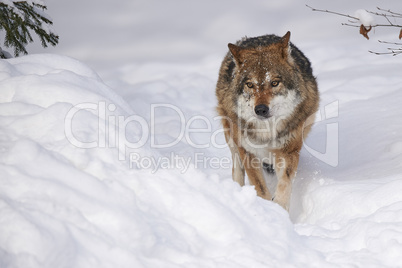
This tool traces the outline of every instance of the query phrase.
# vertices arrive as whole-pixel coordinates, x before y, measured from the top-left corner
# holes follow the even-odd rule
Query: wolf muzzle
[[[256,115],[264,118],[268,118],[269,116],[269,107],[264,104],[260,104],[256,106],[255,106],[254,110]]]

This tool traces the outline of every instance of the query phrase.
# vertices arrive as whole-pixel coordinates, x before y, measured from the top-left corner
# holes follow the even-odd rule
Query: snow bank
[[[296,229],[299,234],[307,237],[308,245],[325,253],[328,260],[333,261],[344,267],[398,267],[401,261],[402,239],[402,197],[397,193],[402,186],[402,182],[400,174],[389,177],[358,181],[353,180],[345,182],[333,181],[314,185],[305,199],[304,204],[305,208],[303,224],[297,224]]]
[[[382,51],[383,47],[373,48],[374,44],[361,39],[354,32],[344,28],[335,29],[333,21],[291,1],[282,1],[277,4],[253,1],[229,7],[227,2],[164,3],[164,8],[152,2],[139,5],[128,0],[112,7],[108,1],[74,1],[49,2],[49,10],[64,41],[57,47],[49,50],[89,60],[100,70],[105,84],[94,71],[76,60],[56,55],[33,55],[0,62],[0,267],[306,267],[398,267],[402,261],[402,195],[402,142],[401,105],[402,95],[400,65],[396,57],[379,57],[367,53],[367,49]],[[293,190],[290,215],[271,202],[260,200],[251,186],[240,187],[231,180],[230,151],[226,148],[219,121],[215,120],[215,86],[219,65],[228,44],[245,35],[251,36],[270,33],[282,34],[291,29],[293,40],[311,60],[321,94],[320,120],[314,127],[301,154],[300,165]],[[328,2],[328,9],[341,10],[347,7],[352,12],[361,6],[361,2]],[[364,26],[372,25],[370,15],[361,11],[361,19]],[[72,21],[64,14],[82,14]],[[198,133],[180,132],[197,128],[205,131]],[[152,140],[158,145],[174,142],[173,146],[151,146]],[[256,11],[256,16],[244,15],[244,10]],[[377,6],[373,1],[367,1],[368,8]],[[352,36],[360,40],[351,45]],[[150,125],[154,111],[154,129]],[[88,12],[95,3],[99,8]],[[195,160],[199,153],[201,162]]]
[[[228,1],[138,3],[128,0],[110,6],[110,1],[89,0],[49,1],[48,8],[63,42],[46,50],[79,58],[96,66],[108,88],[90,68],[72,59],[53,55],[36,55],[0,62],[0,267],[335,267],[398,267],[402,263],[401,238],[402,137],[401,80],[399,58],[370,55],[367,50],[384,51],[383,45],[361,39],[352,28],[336,27],[336,19],[324,14],[312,13],[303,2],[287,1],[274,2],[252,1],[234,4]],[[240,187],[231,181],[231,165],[223,167],[199,166],[191,160],[186,169],[173,164],[170,156],[193,160],[196,152],[211,160],[231,158],[229,149],[211,145],[211,134],[220,129],[219,122],[214,121],[215,85],[220,62],[227,49],[226,44],[242,37],[273,33],[281,35],[292,30],[292,41],[311,59],[321,94],[321,115],[306,143],[311,150],[303,150],[293,191],[290,215],[274,204],[259,199],[251,186]],[[156,143],[162,144],[174,141],[180,132],[180,111],[191,128],[207,129],[210,121],[211,133],[192,133],[170,148],[150,148],[149,136],[154,135]],[[326,2],[325,8],[350,13],[360,8],[375,9],[379,1],[341,1]],[[152,167],[141,169],[128,157],[131,152],[145,160],[168,159],[169,166],[154,173]],[[151,104],[172,104],[158,109],[153,135],[144,124],[150,124]],[[35,42],[30,52],[44,52],[39,42]],[[376,39],[391,39],[385,32],[376,31]],[[362,23],[367,26],[373,24],[363,11]],[[195,148],[189,140],[197,144],[208,144],[207,148]],[[387,1],[391,8],[399,5],[399,0]],[[224,137],[216,135],[216,144],[224,144]],[[137,146],[142,137],[146,137],[143,146]],[[202,114],[202,119],[189,121]],[[67,14],[76,14],[74,21]],[[309,154],[316,149],[315,158]]]
[[[98,140],[103,131],[102,124],[117,115],[127,117],[134,114],[125,102],[104,84],[95,73],[82,64],[69,58],[52,55],[35,55],[0,62],[0,87],[2,91],[0,109],[1,142],[0,171],[0,267],[238,267],[263,267],[267,265],[296,267],[305,266],[311,262],[324,264],[324,257],[315,250],[306,247],[305,242],[295,231],[287,213],[277,205],[257,198],[253,187],[240,187],[229,179],[223,181],[216,175],[207,175],[192,167],[184,174],[176,170],[160,170],[155,175],[146,170],[129,169],[128,160],[120,161],[118,147],[99,146],[84,149],[79,146]],[[103,103],[116,105],[113,113],[105,116],[95,109],[83,109],[73,117],[72,132],[75,138],[84,143],[76,147],[66,135],[66,119],[73,108],[84,103],[98,104]]]
[[[375,25],[375,20],[372,14],[368,13],[366,10],[360,9],[356,11],[354,16],[358,18],[363,25],[367,28],[371,26]]]
[[[240,187],[230,179],[230,165],[225,168],[198,167],[191,161],[185,171],[171,162],[169,167],[146,168],[133,165],[131,154],[149,159],[161,159],[173,153],[191,158],[199,151],[207,157],[226,157],[229,150],[212,147],[197,149],[184,138],[174,146],[156,151],[150,147],[148,131],[143,146],[131,146],[144,136],[144,126],[128,119],[149,118],[149,110],[143,107],[162,100],[180,108],[185,116],[204,115],[212,122],[214,101],[211,66],[218,65],[216,59],[197,65],[147,64],[140,66],[127,66],[111,71],[110,83],[120,90],[124,100],[106,85],[91,69],[71,58],[53,55],[33,55],[0,62],[0,209],[0,267],[393,267],[402,260],[402,219],[401,174],[402,148],[399,135],[402,131],[400,101],[402,97],[399,74],[393,63],[382,63],[381,68],[388,77],[370,75],[369,67],[364,68],[365,78],[360,72],[361,68],[326,67],[327,60],[318,61],[320,86],[325,89],[322,95],[322,116],[305,144],[320,151],[330,130],[327,124],[338,124],[339,142],[339,161],[334,168],[303,151],[299,170],[294,187],[290,215],[276,204],[258,198],[252,186]],[[178,115],[167,115],[158,117],[156,138],[175,137]],[[211,137],[209,133],[194,140],[203,143]],[[339,72],[344,74],[334,83],[331,79]],[[331,103],[335,97],[343,102]],[[365,85],[364,91],[357,85]]]

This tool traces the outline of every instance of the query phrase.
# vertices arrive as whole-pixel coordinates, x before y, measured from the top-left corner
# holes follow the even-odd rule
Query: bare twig
[[[345,14],[340,13],[327,10],[317,9],[312,7],[308,5],[305,5],[313,11],[324,12],[337,15],[346,17],[351,18],[358,21],[359,19],[355,17]]]
[[[402,49],[394,49],[396,50],[391,50],[391,52],[377,52],[371,51],[369,50],[370,53],[377,55],[389,55],[396,56],[400,54],[402,54]]]
[[[341,23],[341,25],[346,26],[355,27],[359,28],[360,26],[361,25],[356,25],[345,23]]]
[[[397,25],[381,24],[378,24],[370,26],[373,27],[393,27],[402,28],[402,25]],[[360,25],[356,25],[345,23],[341,23],[341,25],[353,27],[360,27]],[[358,23],[356,22],[350,22],[353,23]]]
[[[388,9],[388,10],[380,8],[381,7],[377,7],[378,10],[383,11],[384,11],[393,15],[395,16],[393,17],[401,17],[402,19],[402,14],[400,13],[394,12]]]
[[[386,44],[399,45],[401,45],[402,47],[402,43],[392,42],[390,42],[378,40],[378,42]]]
[[[387,22],[384,24],[376,23],[376,24],[364,26],[359,18],[350,15],[332,11],[328,10],[314,8],[308,5],[305,5],[313,11],[323,12],[345,17],[349,18],[347,23],[342,23],[342,25],[353,27],[357,27],[360,28],[360,34],[369,39],[368,33],[372,28],[379,27],[391,27],[400,29],[398,38],[402,40],[402,25],[396,23],[394,19],[402,19],[402,14],[388,10],[377,7],[377,10],[381,11],[382,13],[366,10],[370,14],[384,18]],[[400,48],[387,48],[388,52],[377,52],[369,51],[369,52],[377,55],[381,55],[390,54],[394,56],[402,54],[402,47]],[[395,45],[402,46],[402,43],[379,41],[381,43],[390,44]]]
[[[349,15],[341,13],[328,10],[321,9],[317,9],[312,7],[308,5],[305,5],[313,11],[323,12],[337,15],[353,19],[356,21],[351,21],[349,20],[350,23],[359,23],[359,18]],[[379,24],[371,25],[371,27],[395,27],[402,28],[402,25],[394,24],[386,17],[392,16],[391,15],[376,13],[375,13],[371,11],[366,11],[368,12],[375,15],[384,17],[385,18],[388,20],[389,24]],[[355,27],[360,27],[360,25],[358,26],[345,23],[342,23],[342,25],[350,26]]]
[[[387,18],[402,18],[402,15],[396,15],[381,13],[376,12],[367,10],[365,10],[369,13],[377,16],[381,16]]]

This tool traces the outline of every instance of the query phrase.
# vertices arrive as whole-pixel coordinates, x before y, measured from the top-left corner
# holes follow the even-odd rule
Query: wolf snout
[[[269,107],[267,105],[263,104],[258,104],[260,105],[255,106],[254,110],[256,115],[261,117],[268,118],[269,116]]]

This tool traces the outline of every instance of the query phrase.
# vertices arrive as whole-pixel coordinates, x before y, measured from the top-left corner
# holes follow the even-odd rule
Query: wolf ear
[[[240,47],[230,43],[229,42],[228,47],[235,61],[238,65],[241,65],[243,62],[243,58],[242,54],[243,48]]]
[[[287,47],[289,44],[290,36],[291,34],[289,30],[281,39],[281,41],[280,41],[284,47]]]
[[[289,44],[290,36],[291,34],[289,30],[280,40],[281,47],[282,49],[282,54],[283,58],[286,58],[290,56],[290,48]]]

